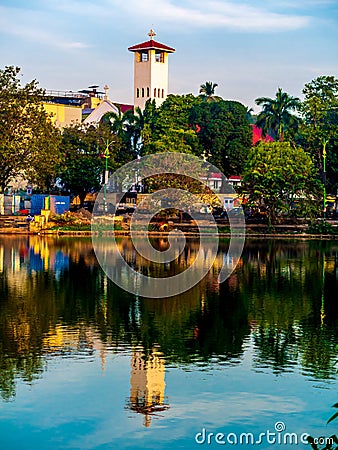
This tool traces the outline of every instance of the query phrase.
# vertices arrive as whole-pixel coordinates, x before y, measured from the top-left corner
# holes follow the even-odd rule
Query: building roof
[[[138,44],[137,44],[128,48],[129,51],[133,52],[138,51],[155,49],[156,50],[161,50],[165,51],[169,53],[175,52],[175,49],[173,48],[153,40],[154,39],[149,39],[151,40]]]
[[[120,108],[122,113],[126,112],[128,110],[132,110],[134,109],[134,105],[118,103],[114,102],[115,105]]]
[[[117,114],[119,112],[117,107],[108,99],[104,99],[99,105],[97,108],[95,108],[83,122],[85,124],[98,124],[104,115],[108,112],[113,112]]]

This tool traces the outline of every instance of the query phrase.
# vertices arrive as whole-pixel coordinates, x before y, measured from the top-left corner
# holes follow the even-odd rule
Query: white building
[[[151,38],[148,41],[129,47],[128,50],[134,53],[134,108],[139,107],[143,110],[148,99],[155,100],[157,107],[161,105],[168,95],[168,54],[175,52],[174,48],[168,46],[155,41],[154,38],[156,34],[153,29],[147,35]]]

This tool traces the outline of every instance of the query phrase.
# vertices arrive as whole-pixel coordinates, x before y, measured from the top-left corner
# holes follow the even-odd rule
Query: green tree
[[[219,100],[219,102],[204,102],[193,106],[191,110],[190,122],[197,133],[200,144],[205,156],[209,162],[213,164],[221,170],[228,177],[235,174],[241,174],[243,169],[246,158],[252,143],[252,130],[247,117],[247,109],[240,102]]]
[[[102,177],[105,165],[105,158],[104,156],[108,140],[109,146],[109,168],[114,171],[119,165],[116,161],[116,156],[119,152],[120,142],[118,137],[110,132],[110,127],[106,124],[102,123],[97,127],[90,126],[86,128],[80,125],[76,125],[72,127],[65,128],[62,137],[61,149],[64,156],[63,161],[59,169],[59,178],[64,190],[74,196],[79,196],[81,205],[82,205],[87,193],[97,191],[100,189]]]
[[[263,135],[269,134],[278,140],[283,141],[287,132],[293,136],[297,130],[300,122],[300,118],[291,113],[299,109],[300,103],[299,99],[291,96],[285,92],[283,92],[281,88],[278,88],[275,99],[264,97],[257,98],[255,101],[257,105],[262,106],[262,110],[257,117],[256,124],[257,126],[262,128]]]
[[[325,143],[327,154],[327,180],[328,188],[335,194],[338,188],[338,89],[338,79],[332,76],[321,76],[304,85],[305,86],[303,90],[304,98],[301,109],[304,117],[304,122],[300,130],[299,141],[304,148],[309,152],[315,160],[318,167],[323,171],[323,149]]]
[[[45,111],[42,104],[44,91],[38,87],[38,82],[34,80],[22,87],[19,78],[20,68],[9,66],[0,71],[0,190],[4,190],[12,178],[20,176],[36,184],[42,189],[46,189],[53,184],[57,166],[61,157],[59,151],[60,133],[53,125],[49,116]]]
[[[124,115],[126,122],[126,131],[131,143],[131,148],[133,156],[140,156],[142,149],[142,144],[141,137],[145,122],[145,117],[140,107],[136,107],[135,111],[131,110],[126,111]]]
[[[191,94],[186,95],[169,95],[159,108],[154,112],[150,103],[148,107],[148,112],[145,118],[145,126],[148,133],[144,141],[144,152],[147,154],[168,151],[173,151],[187,153],[200,154],[201,150],[198,138],[190,123],[190,113],[193,106],[201,103],[201,100]]]
[[[338,107],[338,79],[333,76],[320,76],[305,85],[303,90],[304,98],[302,105],[302,111],[308,124],[312,124],[314,128],[323,124],[327,120],[328,116],[332,111],[332,109]]]
[[[219,84],[208,81],[200,86],[200,91],[199,89],[200,96],[204,101],[209,102],[216,102],[221,100],[222,98],[218,96],[215,95],[215,90],[218,85]]]
[[[130,110],[128,110],[123,114],[119,106],[117,113],[111,112],[104,114],[102,122],[109,125],[111,133],[117,137],[120,143],[120,147],[119,152],[116,156],[116,161],[121,165],[136,158],[137,154],[137,147],[139,136],[141,132],[138,128],[143,120],[141,111],[140,110],[141,116],[139,119],[139,125],[137,125],[137,116]]]
[[[198,138],[194,130],[173,129],[169,129],[162,137],[153,142],[151,146],[148,146],[149,153],[169,152],[190,153],[197,153],[193,151],[199,147]]]
[[[248,196],[250,202],[253,202],[266,211],[270,222],[275,222],[284,213],[290,214],[296,202],[298,206],[299,214],[309,214],[318,212],[322,189],[317,177],[317,173],[310,155],[300,148],[292,147],[288,142],[273,142],[271,143],[261,143],[257,146],[252,148],[245,167],[244,178],[244,189]]]
[[[158,114],[158,109],[157,111],[155,100],[151,100],[149,99],[146,103],[143,111],[143,115],[144,121],[143,128],[141,132],[141,146],[140,153],[150,153],[146,150],[152,145],[153,136],[155,132]]]

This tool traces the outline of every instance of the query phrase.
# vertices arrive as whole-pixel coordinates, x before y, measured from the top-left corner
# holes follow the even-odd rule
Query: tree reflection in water
[[[249,343],[253,345],[252,369],[269,368],[276,373],[293,370],[300,364],[305,374],[325,380],[336,375],[334,364],[337,358],[338,320],[336,297],[337,287],[337,244],[333,242],[305,241],[248,241],[236,269],[227,281],[219,286],[216,279],[229,242],[222,243],[220,253],[212,270],[197,286],[180,296],[164,299],[139,298],[122,291],[108,279],[97,264],[90,239],[25,237],[11,238],[0,238],[0,389],[3,400],[11,400],[15,395],[16,378],[21,378],[29,383],[41,376],[48,365],[46,355],[84,354],[100,353],[103,369],[105,358],[112,352],[128,351],[131,356],[131,390],[127,405],[131,410],[144,413],[146,425],[152,415],[169,407],[165,397],[165,365],[202,366],[207,369],[215,364],[225,367],[230,364],[239,364]],[[196,250],[196,242],[191,242],[181,262],[182,266],[188,265]],[[127,254],[130,243],[126,237],[119,243]],[[131,252],[129,256],[134,263],[141,264]],[[165,242],[158,242],[158,248],[166,248]],[[326,316],[323,320],[323,304]]]

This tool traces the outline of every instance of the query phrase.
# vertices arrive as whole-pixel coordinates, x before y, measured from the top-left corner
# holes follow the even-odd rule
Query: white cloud
[[[191,4],[187,3],[186,6],[178,6],[173,4],[171,0],[143,0],[141,7],[138,0],[131,0],[125,4],[130,14],[135,13],[151,20],[155,19],[166,23],[171,22],[180,23],[186,27],[213,28],[227,28],[232,30],[253,32],[272,31],[285,31],[305,27],[309,22],[309,17],[285,14],[281,14],[270,12],[263,8],[259,8],[240,3],[216,0],[207,2],[195,1]]]
[[[54,48],[67,49],[81,49],[89,47],[89,45],[83,42],[62,39],[56,29],[53,32],[53,26],[48,26],[50,25],[48,18],[44,13],[34,11],[17,9],[15,8],[6,8],[0,6],[0,33],[18,37],[29,41],[39,42]],[[12,20],[14,16],[16,20]]]
[[[180,25],[186,28],[225,28],[242,32],[285,31],[303,28],[309,24],[310,18],[305,16],[273,12],[264,5],[260,7],[249,5],[242,1],[238,3],[226,0],[204,1],[199,0],[193,1],[187,0],[179,5],[170,0],[127,0],[106,0],[98,4],[91,1],[80,2],[76,0],[53,0],[51,4],[55,9],[82,16],[106,18],[112,18],[124,14],[128,18],[146,21],[150,23],[155,22],[164,26]],[[273,4],[270,9],[275,9]]]

